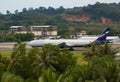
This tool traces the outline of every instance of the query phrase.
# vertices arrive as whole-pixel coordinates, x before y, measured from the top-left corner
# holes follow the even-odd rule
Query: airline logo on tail
[[[106,37],[107,37],[110,30],[110,28],[106,28],[100,35],[96,40],[98,42],[102,43],[103,42],[107,42]]]

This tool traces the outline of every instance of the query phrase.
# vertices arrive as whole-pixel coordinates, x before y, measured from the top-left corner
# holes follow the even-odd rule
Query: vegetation
[[[108,43],[105,43],[103,46],[101,43],[99,44],[95,42],[91,44],[91,47],[89,51],[85,53],[84,53],[86,58],[89,59],[90,59],[97,56],[101,57],[105,55],[109,55],[107,56],[111,55],[109,56],[114,57],[114,53],[115,55],[119,50],[116,49],[111,47]]]
[[[25,33],[27,34],[17,33],[16,34],[9,32],[11,31],[0,31],[0,42],[18,42],[29,41],[34,39],[34,34],[32,33]]]
[[[90,52],[87,53],[89,58],[91,53],[96,52],[94,56],[93,54],[90,59],[84,59],[82,60],[88,62],[89,63],[84,63],[80,60],[77,60],[78,54],[74,55],[73,54],[73,53],[65,49],[62,50],[57,46],[49,44],[45,45],[42,49],[37,48],[33,48],[28,52],[26,52],[26,47],[25,49],[26,44],[15,44],[14,49],[10,56],[6,57],[4,57],[0,56],[0,82],[120,82],[120,63],[114,60],[114,51],[108,44],[96,46],[95,44],[91,47]],[[101,48],[102,47],[103,48],[101,52],[100,53],[97,49]],[[85,57],[85,56],[80,54],[80,57]],[[94,51],[95,48],[98,51]]]
[[[75,35],[76,33],[84,30],[87,31],[87,34],[96,34],[96,35],[103,29],[107,26],[109,26],[112,30],[111,35],[119,35],[120,37],[120,32],[119,28],[120,28],[119,24],[120,18],[120,3],[117,4],[115,3],[108,4],[102,3],[97,2],[96,4],[92,5],[90,5],[82,7],[77,7],[66,9],[65,8],[61,6],[61,7],[54,9],[56,8],[51,7],[47,8],[43,7],[35,8],[37,9],[29,8],[30,9],[23,8],[22,12],[20,12],[17,10],[15,10],[15,13],[11,13],[11,12],[7,10],[6,13],[7,14],[0,14],[0,30],[8,30],[10,26],[28,26],[28,27],[32,25],[53,25],[58,27],[58,35],[59,35],[65,38],[71,38],[67,35]],[[83,23],[85,22],[72,22],[68,21],[63,18],[64,15],[86,15],[90,17],[90,21]],[[102,24],[101,21],[101,17],[103,17],[108,18],[112,20],[112,23],[106,24]],[[10,36],[7,41],[11,40],[12,39],[17,39],[12,36]],[[23,41],[22,39],[21,41]]]

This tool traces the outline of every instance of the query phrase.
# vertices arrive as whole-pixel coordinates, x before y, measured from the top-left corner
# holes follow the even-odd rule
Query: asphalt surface
[[[17,44],[14,42],[11,43],[11,42],[8,43],[0,43],[0,52],[12,52],[13,50],[14,44]],[[117,48],[118,49],[119,47],[119,54],[118,52],[115,56],[117,57],[114,59],[120,61],[120,43],[109,43],[111,44],[113,48]],[[80,48],[79,48],[71,51],[74,52],[85,52],[88,51]],[[26,48],[29,49],[31,48],[31,47],[27,45]],[[28,51],[30,50],[26,50]],[[26,43],[27,43],[27,42],[26,41]]]
[[[12,52],[14,47],[14,44],[16,44],[16,42],[8,42],[4,43],[0,43],[0,52]],[[120,43],[109,43],[111,44],[113,48],[119,48],[120,51]],[[71,52],[84,52],[87,51],[81,48],[76,48],[78,49],[75,49]],[[26,45],[26,48],[28,49],[32,48],[28,45]],[[22,42],[25,43],[27,44],[27,42]]]

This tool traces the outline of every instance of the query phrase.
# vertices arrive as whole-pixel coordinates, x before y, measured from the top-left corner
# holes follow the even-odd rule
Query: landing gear
[[[73,51],[75,50],[71,47],[70,47],[67,49]]]
[[[72,51],[74,50],[73,47],[67,46],[66,43],[63,43],[59,44],[60,49],[61,48],[65,48]]]

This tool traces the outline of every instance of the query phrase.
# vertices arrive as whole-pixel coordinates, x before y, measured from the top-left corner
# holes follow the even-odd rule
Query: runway
[[[0,43],[0,52],[12,52],[14,47],[14,44],[16,44],[16,42],[9,42],[5,43]],[[120,43],[109,43],[113,48],[117,48],[118,49],[119,48],[120,49]],[[87,51],[83,48],[75,48],[74,51],[71,52],[83,52]],[[32,48],[28,45],[26,45],[26,48],[28,49]],[[25,43],[27,44],[27,42],[22,42]],[[119,50],[119,51],[120,51],[120,50]]]

